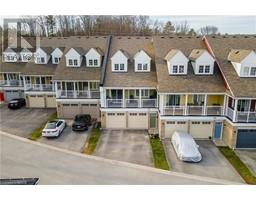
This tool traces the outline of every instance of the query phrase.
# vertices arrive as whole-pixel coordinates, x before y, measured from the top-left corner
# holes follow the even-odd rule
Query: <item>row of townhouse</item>
[[[159,134],[161,138],[170,138],[175,131],[187,131],[195,138],[221,140],[232,148],[256,148],[256,55],[255,51],[256,41],[256,36],[238,36],[180,37],[176,36],[168,37],[158,36],[154,37],[84,36],[72,36],[67,38],[41,38],[39,47],[34,50],[35,42],[28,43],[33,47],[15,48],[8,48],[4,50],[0,65],[1,81],[1,98],[7,101],[15,97],[26,97],[27,107],[56,108],[59,118],[71,118],[80,113],[89,113],[94,118],[101,122],[102,128],[109,129],[143,129],[152,134]]]

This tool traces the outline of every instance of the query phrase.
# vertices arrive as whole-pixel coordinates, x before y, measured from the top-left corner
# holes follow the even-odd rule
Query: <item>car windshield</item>
[[[10,103],[18,103],[18,100],[11,100]]]
[[[75,121],[79,122],[84,120],[83,119],[81,116],[76,116],[75,119]]]
[[[45,128],[48,129],[55,129],[56,128],[56,124],[54,123],[48,123]]]

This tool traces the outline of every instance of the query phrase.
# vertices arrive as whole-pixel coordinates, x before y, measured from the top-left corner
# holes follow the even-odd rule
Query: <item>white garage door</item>
[[[46,107],[49,108],[56,108],[56,101],[55,96],[51,95],[47,95],[46,98]]]
[[[205,121],[201,122],[203,121],[191,121],[190,124],[190,130],[189,132],[194,138],[199,139],[208,139],[210,135],[212,138],[213,130],[213,122]]]
[[[115,129],[125,129],[126,127],[126,114],[124,113],[107,113],[106,116],[106,128]]]
[[[148,114],[146,113],[128,113],[128,128],[133,129],[148,129]]]
[[[171,138],[175,131],[188,132],[188,122],[186,121],[166,121],[165,126],[165,138]]]
[[[62,111],[60,115],[60,117],[67,118],[74,118],[75,115],[80,114],[80,108],[79,104],[62,104]]]
[[[44,96],[40,95],[30,95],[32,96],[28,96],[29,106],[29,107],[34,108],[44,108],[45,106],[45,100]]]

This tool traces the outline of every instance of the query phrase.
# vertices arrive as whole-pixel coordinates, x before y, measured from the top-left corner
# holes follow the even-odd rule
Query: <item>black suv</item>
[[[24,98],[19,98],[15,99],[11,99],[13,100],[9,101],[8,106],[8,108],[13,109],[17,109],[22,107],[26,105],[26,102]]]
[[[79,114],[81,115],[76,115],[73,122],[72,126],[72,130],[75,131],[81,131],[88,130],[88,128],[91,124],[91,116],[87,114]]]

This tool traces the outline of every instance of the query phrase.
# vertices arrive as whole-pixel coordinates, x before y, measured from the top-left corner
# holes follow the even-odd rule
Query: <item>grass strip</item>
[[[93,155],[94,150],[95,150],[99,140],[101,133],[100,129],[98,128],[92,128],[90,132],[88,138],[89,136],[88,142],[87,142],[83,151],[83,153],[91,155],[92,153]]]

